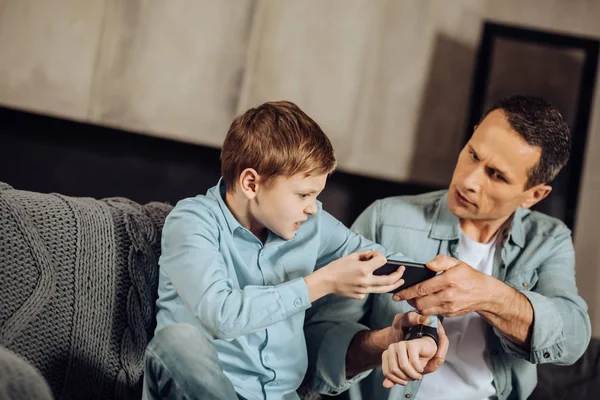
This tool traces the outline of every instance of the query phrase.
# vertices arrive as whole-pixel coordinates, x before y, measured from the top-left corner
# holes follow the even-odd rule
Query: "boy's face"
[[[310,176],[300,173],[288,178],[284,177],[277,177],[268,188],[263,187],[257,191],[252,211],[253,217],[262,225],[287,241],[294,237],[302,222],[306,221],[309,215],[315,215],[317,211],[316,198],[325,187],[327,174]]]

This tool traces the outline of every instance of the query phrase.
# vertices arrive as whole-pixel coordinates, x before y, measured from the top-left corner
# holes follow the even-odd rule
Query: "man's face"
[[[316,198],[325,187],[327,174],[310,176],[300,173],[288,178],[284,177],[277,177],[268,188],[263,188],[257,193],[252,214],[259,223],[286,240],[290,240],[294,237],[302,222],[306,221],[308,216],[317,214]]]
[[[460,153],[449,190],[448,205],[451,212],[460,218],[468,220],[483,220],[492,221],[507,218],[520,206],[528,208],[544,198],[551,188],[541,184],[525,190],[529,172],[538,162],[541,155],[541,148],[527,144],[521,136],[512,129],[502,111],[496,110],[489,114],[476,129],[472,137]]]

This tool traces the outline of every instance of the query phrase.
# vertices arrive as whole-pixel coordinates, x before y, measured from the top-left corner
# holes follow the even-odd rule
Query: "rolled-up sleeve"
[[[555,237],[548,238],[553,251],[537,270],[537,281],[532,290],[518,289],[529,301],[532,305],[534,316],[530,346],[528,350],[518,347],[498,331],[495,333],[500,337],[503,348],[513,356],[525,359],[534,364],[551,363],[562,365],[569,365],[574,363],[581,357],[588,345],[591,337],[591,326],[586,303],[578,294],[575,278],[575,257],[570,232],[567,228],[563,228]]]

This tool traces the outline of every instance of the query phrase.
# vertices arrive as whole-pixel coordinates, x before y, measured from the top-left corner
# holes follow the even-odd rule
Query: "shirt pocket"
[[[536,270],[532,270],[528,271],[523,271],[518,273],[512,274],[506,279],[505,283],[519,291],[529,291],[534,289],[538,281],[538,274]]]
[[[385,247],[388,251],[402,253],[407,258],[417,262],[427,262],[434,258],[439,253],[440,247],[440,242],[429,238],[429,232],[399,226],[387,225],[383,224],[381,228],[380,239],[380,244]],[[404,259],[399,261],[405,261]]]

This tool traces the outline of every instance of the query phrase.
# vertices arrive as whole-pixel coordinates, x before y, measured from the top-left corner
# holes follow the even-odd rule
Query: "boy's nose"
[[[316,214],[317,210],[317,208],[316,203],[313,203],[306,207],[305,212],[307,214],[312,215]]]

